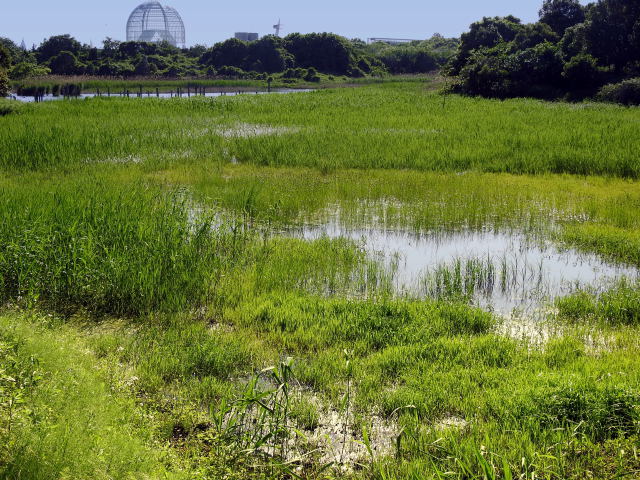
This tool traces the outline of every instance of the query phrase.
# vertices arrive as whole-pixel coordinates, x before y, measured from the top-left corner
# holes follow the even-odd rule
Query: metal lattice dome
[[[185,29],[183,21],[177,11],[173,8],[161,5],[159,2],[153,1],[140,4],[131,14],[127,23],[127,41],[136,41],[158,43],[165,41],[176,47],[184,48],[186,46],[185,37]]]

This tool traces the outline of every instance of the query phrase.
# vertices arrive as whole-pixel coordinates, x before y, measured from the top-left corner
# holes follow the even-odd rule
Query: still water
[[[245,91],[227,92],[208,92],[204,95],[196,95],[194,91],[189,95],[183,91],[180,98],[199,97],[206,97],[211,98],[225,96],[252,95],[273,94],[281,94],[307,92],[314,91],[310,89],[275,89],[270,92]],[[111,93],[108,97],[119,98],[161,98],[165,99],[178,97],[176,93],[158,93],[145,91],[141,97],[138,96],[138,92],[132,90],[128,96],[121,93]],[[7,98],[23,102],[30,103],[35,101],[34,96],[23,96],[11,95]],[[107,93],[103,92],[99,95],[92,93],[86,93],[82,94],[78,97],[70,97],[71,100],[93,98],[98,96],[103,97],[107,97]],[[66,97],[49,95],[42,96],[40,101],[47,101],[62,100]]]
[[[640,271],[634,267],[610,262],[596,255],[582,253],[570,248],[564,248],[547,240],[533,239],[521,233],[488,230],[422,234],[373,228],[363,229],[349,228],[336,222],[330,222],[322,225],[308,226],[294,232],[295,236],[309,240],[323,238],[346,238],[356,241],[370,257],[382,263],[391,275],[395,293],[422,298],[450,295],[452,291],[465,294],[477,305],[503,313],[515,310],[528,311],[538,309],[557,298],[581,289],[601,291],[622,278],[640,279]]]

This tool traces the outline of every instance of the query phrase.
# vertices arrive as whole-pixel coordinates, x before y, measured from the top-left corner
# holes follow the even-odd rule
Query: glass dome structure
[[[159,43],[165,41],[176,47],[183,48],[186,46],[185,41],[185,29],[184,24],[179,14],[174,8],[161,5],[157,0],[140,4],[131,14],[127,23],[127,41],[135,41],[155,43]]]

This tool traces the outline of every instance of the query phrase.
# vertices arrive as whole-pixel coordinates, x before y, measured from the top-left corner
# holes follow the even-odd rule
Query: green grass
[[[364,253],[360,242],[322,237],[314,241],[271,234],[335,220],[354,229],[375,228],[426,234],[481,230],[516,231],[640,267],[640,196],[635,128],[639,111],[604,105],[567,105],[526,100],[498,101],[439,96],[416,81],[292,95],[206,99],[141,100],[103,99],[24,105],[0,119],[0,296],[6,305],[0,316],[0,454],[0,478],[249,478],[468,479],[513,478],[532,479],[635,478],[640,470],[640,340],[637,284],[628,280],[605,292],[582,291],[557,301],[545,322],[532,324],[532,338],[505,335],[508,321],[466,304],[463,270],[475,279],[471,290],[490,280],[492,265],[479,263],[440,273],[437,298],[411,299],[393,296],[391,272]],[[353,440],[362,455],[349,470],[328,462],[342,459],[341,447],[313,440],[312,430]]]
[[[635,130],[638,114],[636,110],[606,105],[567,105],[528,100],[495,101],[458,97],[443,98],[420,84],[390,83],[353,89],[335,89],[303,94],[217,99],[194,98],[189,100],[144,99],[144,103],[121,99],[97,99],[80,102],[56,102],[29,106],[30,113],[11,120],[0,120],[3,132],[0,166],[6,168],[66,167],[81,162],[111,159],[152,159],[170,152],[177,156],[229,159],[233,156],[240,162],[266,166],[312,167],[325,171],[347,168],[416,169],[426,171],[473,171],[524,173],[563,173],[637,178],[640,173],[636,156],[638,145]],[[222,124],[232,126],[239,123],[262,124],[294,128],[287,134],[220,139],[214,128]]]
[[[243,235],[224,229],[212,230],[212,220],[205,217],[190,219],[187,202],[179,192],[157,192],[141,185],[115,186],[84,177],[84,182],[50,183],[46,189],[41,185],[27,185],[19,189],[0,188],[2,192],[0,231],[2,250],[0,254],[0,295],[4,301],[18,299],[26,305],[42,302],[57,310],[78,306],[97,313],[136,314],[159,310],[176,311],[205,302],[213,290],[225,263],[233,260],[243,248],[246,241]]]
[[[52,330],[36,325],[51,320],[45,317],[29,317],[13,314],[3,314],[0,318],[0,436],[0,478],[48,479],[71,478],[111,478],[115,479],[142,478],[174,478],[164,465],[163,447],[153,441],[153,431],[156,426],[138,405],[126,383],[127,370],[111,365],[104,365],[88,351],[82,337],[73,329],[62,327]]]

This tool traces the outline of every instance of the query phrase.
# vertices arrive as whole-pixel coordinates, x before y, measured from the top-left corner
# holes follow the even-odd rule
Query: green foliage
[[[395,74],[418,73],[425,73],[433,71],[437,69],[439,65],[435,56],[428,48],[417,46],[400,46],[388,48],[382,51],[380,56],[380,60],[387,68],[389,72]]]
[[[640,19],[640,7],[637,3],[620,0],[601,0],[585,8],[577,0],[545,0],[540,11],[540,22],[524,26],[515,18],[486,18],[472,25],[470,31],[462,35],[460,48],[449,69],[450,74],[459,76],[457,89],[460,93],[500,98],[530,96],[545,98],[567,98],[577,100],[593,95],[606,82],[636,76],[640,73],[640,62],[637,26]]]
[[[54,332],[32,325],[28,319],[15,315],[0,317],[0,478],[110,478],[124,480],[134,477],[175,478],[163,464],[161,450],[151,448],[150,432],[155,427],[137,406],[137,402],[118,381],[118,376],[126,373],[115,365],[109,365],[110,371],[99,363],[79,336],[63,329]],[[42,317],[34,317],[35,321],[47,321]]]
[[[603,101],[618,103],[629,106],[632,105],[640,105],[640,78],[632,78],[619,83],[606,85],[598,92],[598,98]]]
[[[20,103],[15,101],[2,98],[0,98],[0,117],[14,113],[19,111],[24,107]]]
[[[0,44],[0,69],[7,70],[9,69],[12,63],[12,58],[10,53],[8,49],[1,43]]]
[[[596,441],[601,441],[622,435],[626,436],[637,435],[640,427],[640,396],[632,391],[594,387],[589,385],[569,385],[558,388],[541,392],[539,396],[534,397],[533,401],[536,405],[535,409],[543,425],[576,429],[588,435]]]
[[[76,58],[74,54],[68,51],[61,51],[57,56],[52,57],[49,63],[52,73],[62,75],[71,75],[75,74],[80,73],[80,67]]]
[[[456,90],[466,94],[497,98],[524,97],[534,97],[551,98],[555,97],[561,81],[562,63],[556,47],[552,43],[545,42],[528,49],[509,54],[505,45],[488,50],[480,50],[473,53],[469,59],[466,66],[461,70],[456,86]]]
[[[562,75],[564,80],[567,82],[571,90],[580,92],[581,91],[588,93],[586,95],[592,95],[603,84],[605,77],[607,71],[603,68],[598,66],[596,59],[590,55],[586,54],[579,54],[569,60],[564,66]]]
[[[25,52],[17,45],[10,39],[5,37],[0,37],[0,52],[5,49],[5,53],[0,53],[0,59],[4,56],[7,57],[15,63],[21,61],[23,61],[27,53]]]
[[[59,54],[64,51],[68,52],[75,56],[80,53],[81,45],[76,39],[67,34],[68,35],[53,36],[46,40],[38,47],[37,52],[38,59],[40,63],[44,63],[48,61]]]
[[[154,64],[154,70],[151,66],[147,57],[143,55],[135,66],[134,70],[134,74],[138,76],[146,76],[150,74],[155,70],[157,70],[157,66],[156,68]]]
[[[503,42],[510,42],[514,40],[516,36],[523,28],[520,19],[510,16],[507,17],[494,17],[490,18],[486,17],[481,21],[473,23],[470,27],[470,31],[462,34],[459,48],[457,54],[452,60],[450,73],[454,75],[458,75],[474,51],[485,48],[486,49],[492,48]]]
[[[51,69],[47,67],[37,65],[36,63],[22,62],[13,66],[9,73],[11,79],[16,80],[23,80],[32,77],[42,77],[47,75],[51,73]]]
[[[565,31],[569,28],[573,26],[584,22],[585,18],[585,10],[578,0],[545,0],[539,13],[540,18],[540,22],[548,25],[560,36],[564,35]]]
[[[0,68],[0,99],[7,96],[9,94],[10,90],[10,85],[9,78],[5,70],[4,70]]]
[[[314,68],[323,73],[339,75],[347,75],[357,62],[354,55],[354,49],[347,39],[334,34],[324,33],[301,34],[293,33],[283,39],[283,46],[293,57],[297,66],[303,68]]]
[[[637,23],[640,19],[640,3],[636,1],[620,0],[600,0],[588,9],[585,36],[588,52],[594,56],[604,66],[613,66],[619,72],[629,65],[640,61],[640,30]]]

